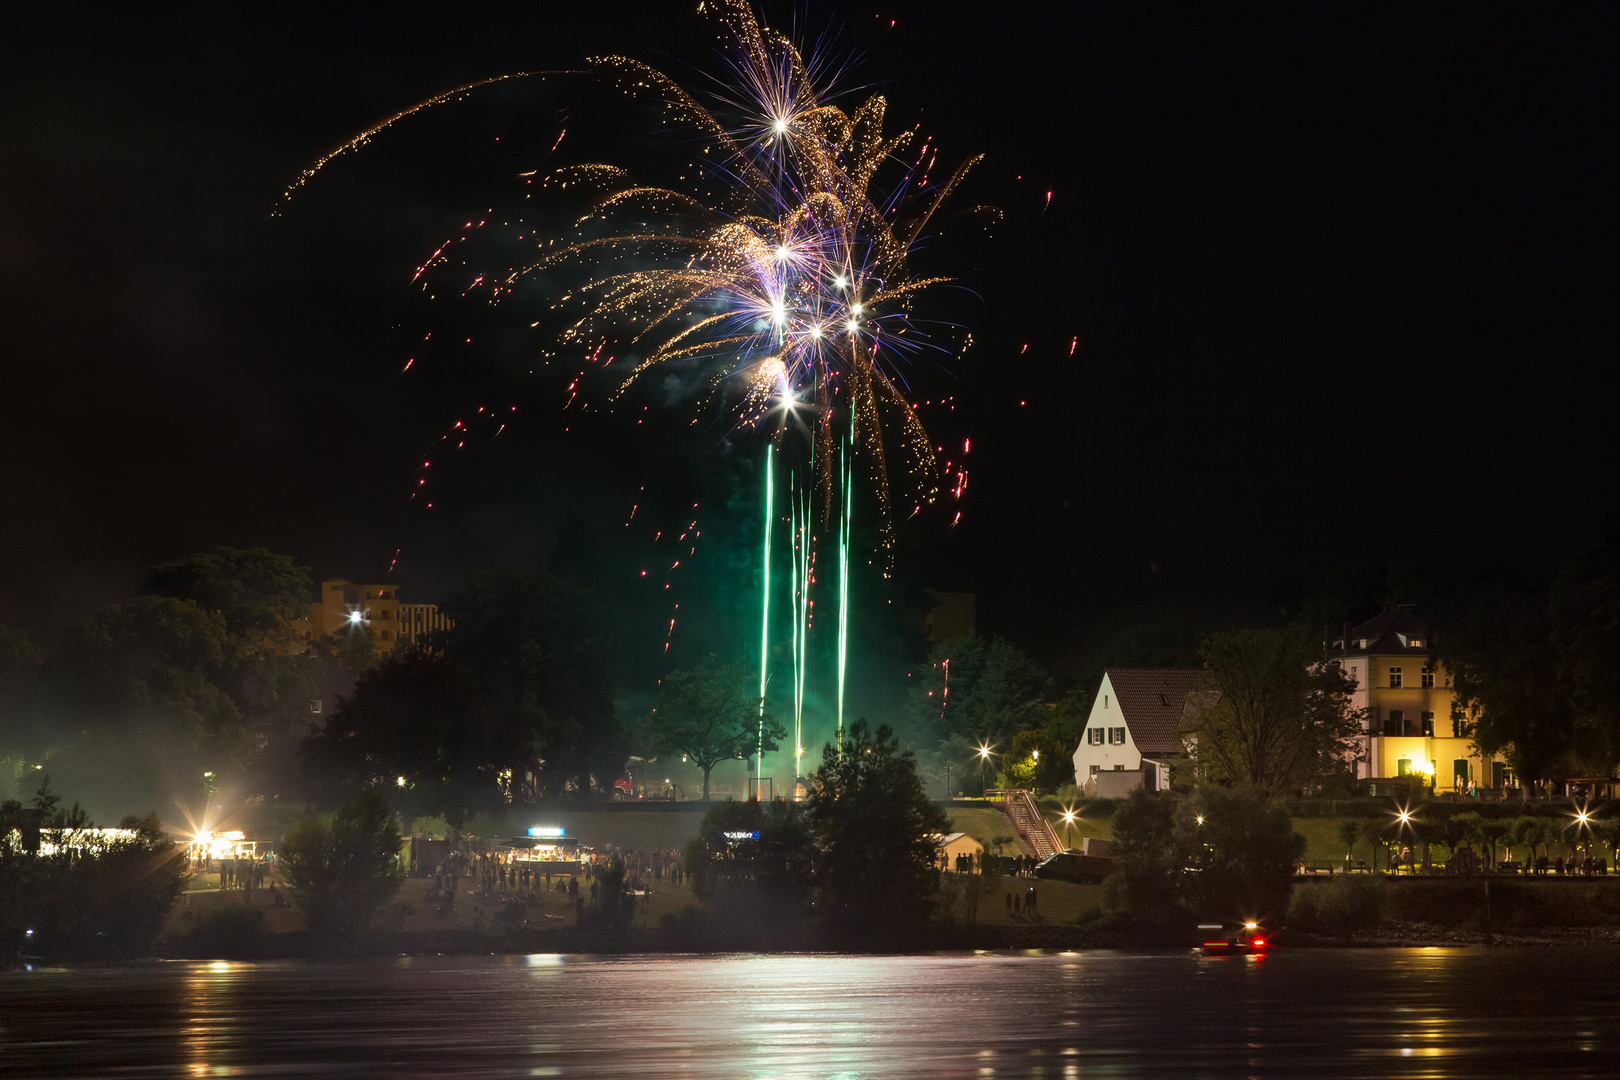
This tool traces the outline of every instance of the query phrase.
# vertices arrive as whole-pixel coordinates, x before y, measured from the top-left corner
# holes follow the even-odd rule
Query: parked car
[[[1077,884],[1093,885],[1101,883],[1115,868],[1115,861],[1109,857],[1085,855],[1075,851],[1066,851],[1050,855],[1036,866],[1034,873],[1037,878],[1066,881]]]

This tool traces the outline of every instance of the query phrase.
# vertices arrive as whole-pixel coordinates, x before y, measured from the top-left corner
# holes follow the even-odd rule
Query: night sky
[[[891,129],[918,125],[947,162],[988,155],[958,203],[995,203],[1007,218],[988,233],[948,224],[918,258],[961,279],[950,313],[977,343],[960,366],[915,372],[918,398],[957,397],[940,430],[974,442],[962,525],[917,532],[915,577],[979,594],[981,629],[1001,630],[1046,655],[1096,621],[1156,598],[1213,597],[1235,609],[1263,607],[1285,581],[1309,588],[1351,558],[1415,558],[1454,571],[1563,552],[1613,517],[1616,262],[1617,14],[1604,6],[1445,6],[977,4],[767,6],[777,25],[797,23],[850,63],[847,83],[887,94]],[[566,417],[558,370],[527,375],[540,346],[410,287],[412,271],[444,238],[512,192],[516,172],[545,165],[559,130],[575,123],[563,151],[609,148],[632,127],[590,133],[591,107],[528,84],[506,84],[408,121],[332,165],[273,219],[282,188],[314,159],[369,123],[452,85],[506,72],[563,68],[605,51],[643,58],[697,87],[718,58],[695,4],[541,3],[341,5],[8,5],[0,25],[9,47],[0,104],[0,367],[0,621],[43,636],[130,593],[145,566],[219,544],[272,547],[310,564],[318,576],[381,578],[396,555],[406,599],[435,600],[471,570],[547,554],[565,510],[610,530],[649,483],[659,490],[647,512],[677,522],[684,499],[739,502],[722,433],[668,418],[636,433],[628,416]],[[505,442],[483,442],[434,479],[435,510],[410,502],[425,449],[479,404],[520,410]],[[609,574],[636,570],[623,545],[607,552]]]

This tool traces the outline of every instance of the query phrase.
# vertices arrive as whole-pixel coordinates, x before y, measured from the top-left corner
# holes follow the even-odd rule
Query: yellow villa
[[[1329,655],[1355,680],[1352,706],[1363,711],[1369,722],[1359,742],[1356,764],[1357,779],[1432,778],[1436,790],[1502,789],[1516,783],[1502,756],[1482,756],[1472,742],[1472,723],[1453,708],[1455,698],[1449,675],[1430,658],[1429,638],[1420,620],[1403,608],[1385,613],[1328,640]]]

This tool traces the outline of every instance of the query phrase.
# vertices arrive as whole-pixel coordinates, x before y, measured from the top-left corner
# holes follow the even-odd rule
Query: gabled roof
[[[1427,630],[1423,623],[1408,610],[1398,608],[1375,617],[1345,632],[1330,633],[1327,645],[1334,656],[1370,655],[1402,655],[1426,656],[1429,652]]]
[[[1105,674],[1118,701],[1119,707],[1137,747],[1144,754],[1184,753],[1185,748],[1176,731],[1188,695],[1202,684],[1204,673],[1198,669],[1106,669]]]

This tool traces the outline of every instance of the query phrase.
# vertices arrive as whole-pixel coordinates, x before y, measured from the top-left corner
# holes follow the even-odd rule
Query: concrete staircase
[[[1040,811],[1031,791],[1024,789],[989,789],[985,796],[1000,806],[1012,825],[1015,833],[1034,854],[1038,860],[1065,850],[1054,828]]]

